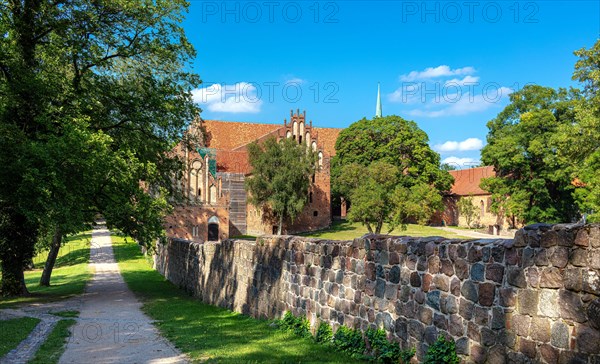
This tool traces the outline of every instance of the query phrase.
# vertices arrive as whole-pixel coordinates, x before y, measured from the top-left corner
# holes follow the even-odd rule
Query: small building
[[[432,220],[434,224],[439,225],[460,226],[467,227],[466,219],[460,215],[458,208],[458,201],[462,198],[472,198],[472,202],[476,207],[478,212],[472,225],[485,229],[489,233],[495,234],[512,227],[509,221],[501,214],[497,214],[491,211],[492,195],[489,191],[483,190],[480,186],[482,179],[496,176],[493,166],[484,166],[466,169],[449,171],[455,180],[451,190],[444,194],[444,210],[436,214]]]
[[[270,216],[268,212],[249,204],[245,188],[245,179],[252,175],[247,148],[250,143],[265,140],[270,137],[283,138],[291,138],[315,151],[318,155],[319,171],[313,176],[307,203],[303,211],[292,224],[284,224],[283,231],[288,234],[321,229],[329,227],[332,220],[330,174],[330,159],[335,153],[335,143],[341,129],[314,127],[311,121],[306,122],[306,112],[290,112],[290,121],[284,120],[283,124],[267,124],[208,120],[203,120],[199,123],[205,132],[205,138],[202,146],[191,152],[179,145],[176,149],[187,163],[187,174],[175,181],[177,188],[184,194],[185,202],[175,207],[173,214],[166,219],[165,226],[168,236],[190,240],[207,241],[224,239],[233,236],[271,234],[277,230],[278,222]],[[191,129],[190,133],[198,133]]]

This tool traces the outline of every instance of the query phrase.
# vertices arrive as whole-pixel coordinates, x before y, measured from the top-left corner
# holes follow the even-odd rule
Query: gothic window
[[[292,135],[291,131],[287,131],[286,136],[286,138],[290,138]]]
[[[312,148],[315,153],[317,150],[317,143],[313,141],[312,144]]]
[[[292,128],[293,134],[293,135],[295,138],[298,134],[298,124],[295,120],[293,124],[293,130]]]
[[[323,165],[323,154],[324,153],[320,152],[318,154],[318,163],[319,167],[322,167]]]
[[[301,139],[302,135],[304,135],[305,127],[304,129],[304,124],[305,123],[301,122],[299,124],[299,130],[298,132],[300,136]]]
[[[480,203],[480,217],[484,217],[485,213],[485,204],[483,200],[481,200]]]
[[[217,189],[215,185],[211,185],[210,188],[210,197],[209,203],[212,204],[216,204],[217,200]]]
[[[311,139],[311,137],[310,132],[306,132],[305,139],[307,145],[310,145]]]
[[[311,191],[309,194],[309,203],[312,203],[313,201],[313,194]]]

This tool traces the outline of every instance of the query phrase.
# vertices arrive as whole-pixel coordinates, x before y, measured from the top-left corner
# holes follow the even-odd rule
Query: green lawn
[[[27,317],[19,318],[1,321],[0,322],[1,327],[0,332],[0,358],[2,357],[15,348],[23,340],[24,340],[40,321],[39,319]]]
[[[27,287],[31,295],[26,297],[14,297],[0,298],[0,308],[6,308],[22,303],[45,302],[60,300],[82,293],[84,289],[86,282],[92,275],[88,266],[91,235],[90,233],[83,233],[67,238],[67,243],[61,248],[52,274],[50,287],[39,286],[39,281],[48,252],[44,252],[38,255],[34,259],[35,269],[25,272],[25,278]]]
[[[321,230],[314,232],[299,234],[303,236],[327,239],[332,240],[352,240],[368,233],[368,231],[366,227],[359,223],[354,223],[344,220],[335,220],[330,229]],[[457,234],[426,226],[412,224],[408,224],[406,230],[396,229],[389,234],[393,235],[412,236],[418,237],[429,236],[440,236],[448,238],[465,239],[469,238]],[[382,229],[382,233],[387,234],[388,230],[385,224]]]
[[[222,363],[260,363],[264,362],[275,363],[344,363],[357,362],[346,355],[317,344],[311,339],[298,337],[288,331],[283,331],[269,326],[270,321],[259,320],[200,302],[164,279],[159,273],[152,269],[148,259],[142,255],[137,244],[125,242],[123,237],[113,236],[113,249],[124,279],[128,285],[142,301],[144,312],[157,322],[157,326],[163,335],[185,353],[195,360]]]

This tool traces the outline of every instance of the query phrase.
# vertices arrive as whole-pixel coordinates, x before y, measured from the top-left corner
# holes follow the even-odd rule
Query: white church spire
[[[378,83],[377,101],[376,108],[376,117],[382,117],[382,109],[380,93],[380,84]]]

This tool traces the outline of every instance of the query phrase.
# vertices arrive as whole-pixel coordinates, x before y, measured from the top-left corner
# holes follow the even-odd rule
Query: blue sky
[[[203,109],[202,118],[269,123],[280,123],[289,116],[290,109],[304,110],[316,126],[342,128],[364,117],[374,117],[377,87],[380,81],[384,115],[395,114],[416,122],[430,137],[431,146],[441,154],[443,160],[465,167],[477,162],[487,133],[486,123],[506,105],[508,94],[528,83],[557,87],[577,86],[571,79],[575,61],[574,50],[592,46],[600,36],[600,4],[596,1],[388,1],[193,1],[183,27],[198,53],[193,66],[205,82],[193,95]]]

